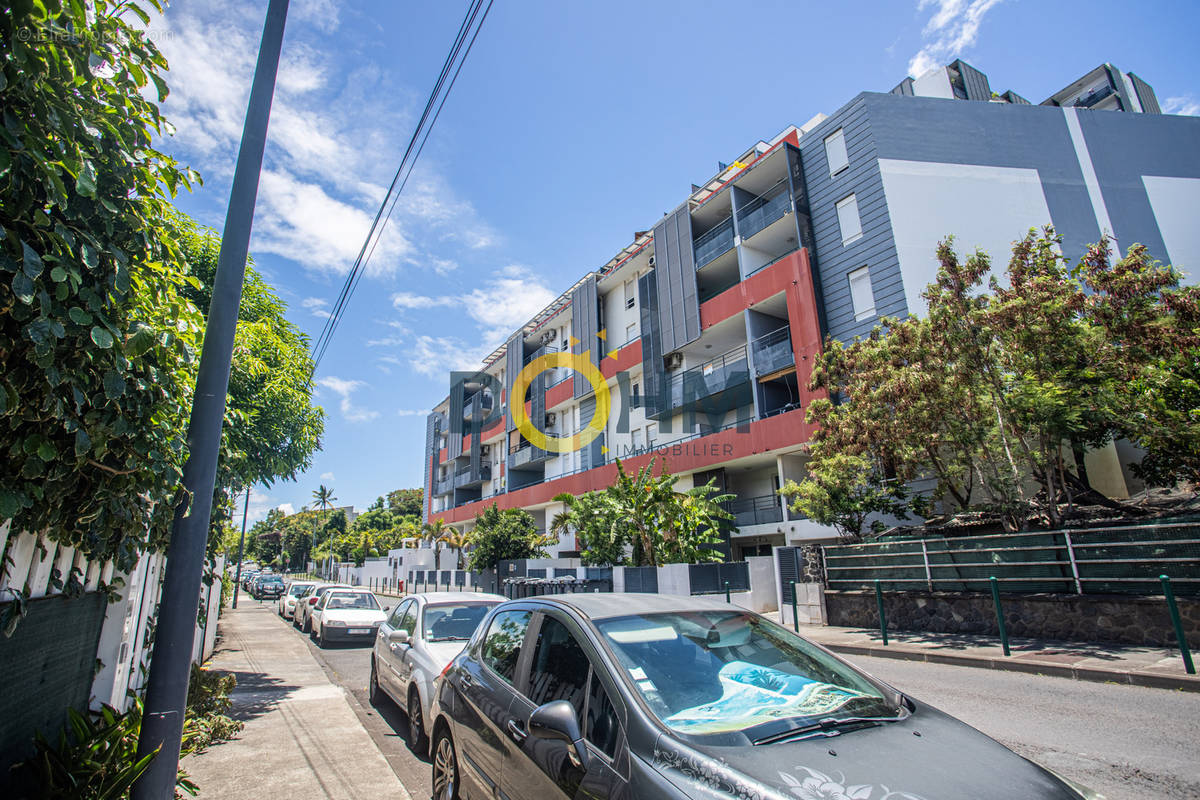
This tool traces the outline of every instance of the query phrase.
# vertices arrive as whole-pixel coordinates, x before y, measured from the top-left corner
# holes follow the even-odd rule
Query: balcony
[[[514,449],[509,450],[511,469],[520,469],[532,465],[541,463],[557,455],[537,448],[527,442]]]
[[[790,332],[789,327],[785,325],[751,342],[750,346],[756,374],[760,376],[775,373],[794,364],[794,356],[790,339]]]
[[[748,203],[737,212],[738,233],[743,240],[747,239],[760,232],[792,210],[790,196],[788,192],[788,181],[784,179],[761,195]]]
[[[656,411],[649,416],[658,419],[675,414],[690,408],[701,407],[715,412],[721,409],[730,411],[752,402],[750,388],[750,377],[746,346],[741,346],[669,379],[662,398],[655,402],[655,398],[648,397],[647,401],[656,406]]]
[[[463,412],[464,420],[473,418],[478,408],[481,417],[485,417],[489,411],[490,412],[494,405],[494,400],[491,394],[477,392],[464,403]]]
[[[783,521],[783,513],[780,496],[774,495],[766,495],[748,498],[738,498],[721,504],[723,508],[734,516],[734,523],[738,528],[761,524],[779,523]]]
[[[1086,95],[1078,97],[1069,104],[1072,106],[1082,108],[1091,108],[1102,102],[1117,92],[1111,83],[1105,83],[1104,85],[1096,88],[1091,91]]]
[[[457,471],[453,477],[453,488],[462,488],[480,484],[491,480],[491,464],[482,465],[478,474],[473,475],[469,467]]]
[[[437,496],[450,494],[453,490],[454,486],[454,475],[446,475],[448,477],[436,479],[433,488],[433,494]]]
[[[695,268],[698,270],[732,248],[734,244],[733,220],[730,216],[694,240],[694,254]]]

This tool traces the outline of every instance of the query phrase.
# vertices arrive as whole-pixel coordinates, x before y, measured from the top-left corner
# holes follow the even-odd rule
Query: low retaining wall
[[[1001,594],[1007,631],[1011,636],[1077,642],[1106,642],[1151,646],[1175,646],[1176,638],[1165,600],[1159,597],[1101,595]],[[883,592],[884,604],[889,630],[998,635],[993,599],[986,593],[914,592]],[[877,628],[879,624],[875,594],[871,591],[825,591],[825,601],[828,625],[842,627]],[[1177,598],[1186,636],[1193,648],[1200,647],[1200,600]]]

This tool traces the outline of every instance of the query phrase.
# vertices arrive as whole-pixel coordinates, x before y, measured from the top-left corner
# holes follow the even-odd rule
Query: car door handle
[[[465,672],[460,675],[460,680],[464,688],[469,688],[474,685],[474,681],[470,674]]]
[[[510,719],[507,724],[507,729],[512,738],[518,743],[521,743],[528,735],[526,731],[522,729],[518,721],[514,719]]]

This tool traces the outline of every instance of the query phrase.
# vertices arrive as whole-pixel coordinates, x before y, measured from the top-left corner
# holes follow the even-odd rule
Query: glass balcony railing
[[[485,482],[491,479],[491,464],[482,466],[480,471],[477,475],[473,475],[469,467],[463,470],[459,470],[455,475],[453,484],[455,488],[461,488]]]
[[[666,401],[666,408],[657,408],[654,416],[677,413],[681,409],[701,405],[705,399],[730,390],[745,387],[745,397],[730,405],[730,410],[750,401],[749,385],[750,379],[746,346],[741,346],[671,378],[661,399]],[[652,402],[654,398],[646,398]],[[657,406],[662,403],[653,403]]]
[[[434,485],[434,495],[443,495],[450,494],[454,487],[454,475],[447,475],[446,477],[437,479]]]
[[[734,522],[739,528],[759,524],[779,523],[783,521],[782,500],[777,494],[746,498],[739,498],[721,503],[722,507],[734,516]]]
[[[788,181],[784,179],[761,195],[738,210],[737,219],[738,234],[744,240],[763,230],[791,210],[791,199],[788,193]]]
[[[1098,104],[1117,92],[1111,83],[1107,83],[1102,86],[1095,88],[1086,95],[1081,96],[1068,104],[1075,107],[1090,108]]]
[[[510,463],[512,468],[516,469],[536,463],[539,463],[549,459],[554,455],[535,447],[528,443],[524,443],[514,450],[510,450]]]
[[[464,419],[469,419],[475,414],[477,406],[481,412],[484,417],[493,407],[494,401],[492,395],[476,393],[464,403]]]
[[[734,244],[734,233],[732,216],[731,216],[694,240],[694,254],[695,268],[699,269],[732,248]]]
[[[751,342],[750,347],[756,372],[760,376],[772,373],[794,364],[794,356],[790,339],[790,328],[785,325]]]

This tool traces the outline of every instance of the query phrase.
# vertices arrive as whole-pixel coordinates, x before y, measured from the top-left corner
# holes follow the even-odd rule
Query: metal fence
[[[724,593],[727,587],[732,592],[750,591],[749,563],[743,562],[734,562],[694,564],[688,565],[690,589],[691,595]]]
[[[1200,595],[1200,522],[1019,533],[957,538],[926,538],[824,548],[829,589],[857,589],[873,586],[877,579],[884,590],[990,591],[988,579],[996,576],[1006,592],[1158,595],[1161,591],[1159,575],[1168,575],[1180,595]]]
[[[652,567],[625,567],[623,570],[625,586],[624,592],[651,593],[657,593],[659,585],[658,580],[658,568]]]

